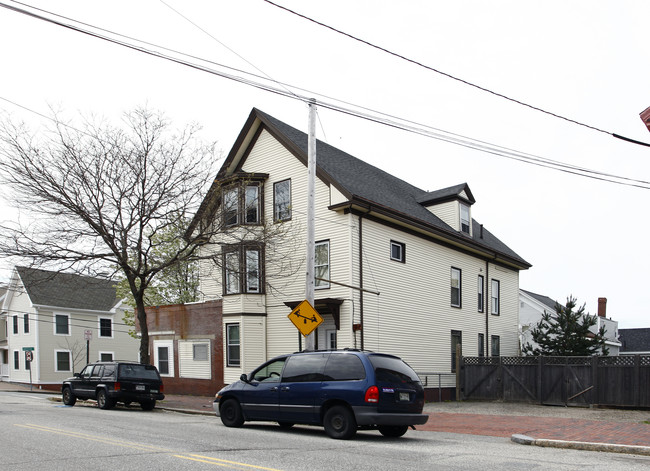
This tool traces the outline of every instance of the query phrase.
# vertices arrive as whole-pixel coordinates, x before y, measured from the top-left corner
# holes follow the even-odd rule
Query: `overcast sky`
[[[591,129],[514,103],[365,45],[260,0],[128,0],[29,0],[28,4],[88,25],[82,27],[99,33],[98,28],[152,44],[147,49],[167,48],[194,56],[185,60],[225,73],[217,63],[307,90],[290,89],[300,95],[356,109],[361,106],[413,122],[565,164],[635,180],[650,181],[650,149],[613,138],[611,133],[650,143],[650,134],[638,116],[650,103],[650,4],[647,0],[445,1],[276,0],[280,5],[450,75],[595,128]],[[373,123],[319,106],[318,138],[428,191],[467,182],[476,200],[472,216],[534,266],[520,275],[520,287],[563,302],[572,294],[594,314],[599,296],[608,298],[607,316],[619,321],[619,328],[649,327],[648,284],[649,189],[582,177]],[[72,117],[94,113],[116,121],[123,112],[144,105],[161,110],[179,126],[194,120],[203,125],[203,139],[216,141],[227,154],[253,106],[306,132],[308,109],[304,102],[151,56],[0,7],[0,108],[39,127],[43,119],[24,108],[48,115],[50,105]],[[230,70],[231,74],[260,82],[264,80]],[[5,207],[1,219],[15,216]],[[27,8],[16,2],[0,0],[4,4]]]

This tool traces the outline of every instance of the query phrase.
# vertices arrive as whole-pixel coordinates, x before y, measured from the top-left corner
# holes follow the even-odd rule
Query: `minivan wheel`
[[[97,396],[97,404],[100,409],[104,409],[104,410],[113,408],[115,404],[113,400],[109,398],[105,390],[103,389],[102,389],[98,391]]]
[[[379,426],[378,429],[381,434],[386,437],[391,437],[395,438],[403,436],[408,430],[408,426]]]
[[[69,406],[74,406],[76,402],[76,398],[74,394],[72,392],[70,387],[67,387],[63,390],[62,395],[62,400],[64,405]]]
[[[220,412],[221,420],[224,425],[228,427],[241,427],[244,422],[243,414],[240,406],[238,402],[234,399],[227,399],[220,407]]]
[[[335,439],[347,439],[351,438],[356,434],[357,428],[356,420],[352,412],[348,407],[337,405],[327,410],[324,416],[323,425],[328,436]]]
[[[142,409],[146,411],[150,411],[154,409],[156,402],[155,400],[149,400],[147,401],[141,401],[140,404]]]

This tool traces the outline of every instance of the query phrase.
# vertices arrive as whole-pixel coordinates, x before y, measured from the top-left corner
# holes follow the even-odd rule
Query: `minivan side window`
[[[365,369],[361,360],[358,356],[350,354],[331,354],[324,371],[324,381],[338,381],[361,380],[366,378]]]
[[[283,373],[282,382],[311,382],[323,380],[323,373],[329,354],[310,354],[306,355],[296,355],[289,358],[286,365]]]
[[[252,373],[250,380],[260,382],[279,382],[280,378],[286,359],[287,358],[281,358],[265,365]]]

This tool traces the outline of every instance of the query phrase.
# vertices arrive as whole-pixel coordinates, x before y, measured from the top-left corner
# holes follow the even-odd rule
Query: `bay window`
[[[261,247],[250,245],[243,245],[231,247],[225,250],[223,257],[224,294],[233,294],[248,293],[257,294],[263,292],[261,261],[263,254]]]

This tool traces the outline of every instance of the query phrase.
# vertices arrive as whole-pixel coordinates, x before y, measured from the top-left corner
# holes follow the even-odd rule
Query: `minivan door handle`
[[[271,389],[269,390],[273,392],[278,390],[278,389],[277,387],[276,387],[269,388]]]
[[[284,387],[283,388],[282,386],[281,391],[289,391],[290,389],[290,387],[286,386]]]

